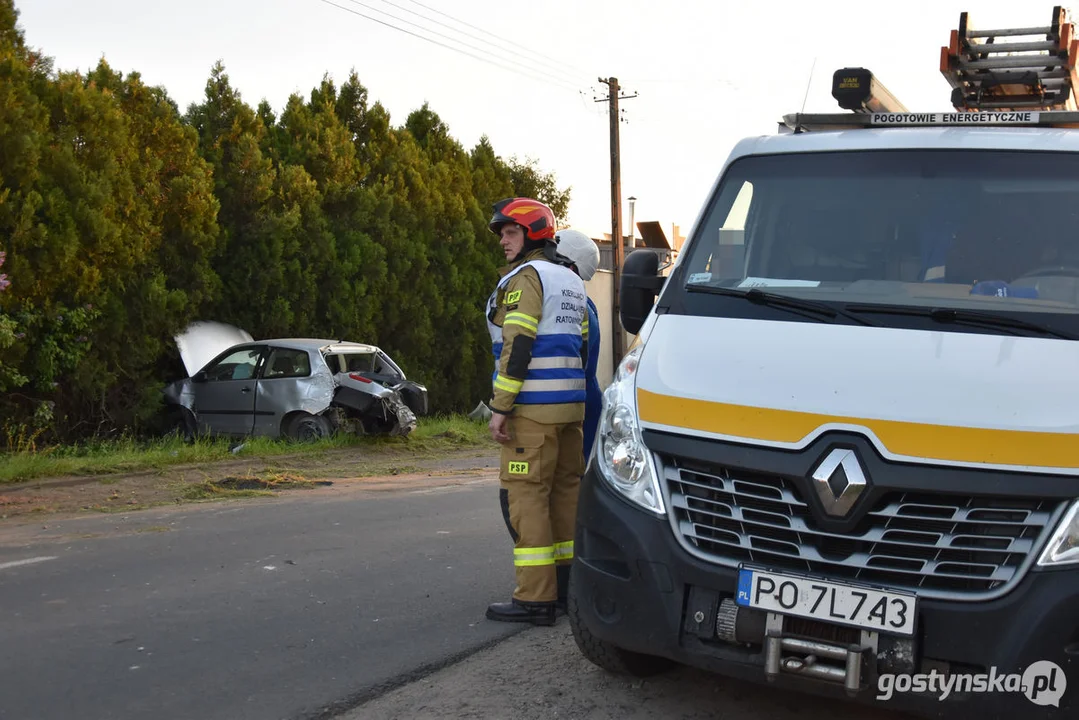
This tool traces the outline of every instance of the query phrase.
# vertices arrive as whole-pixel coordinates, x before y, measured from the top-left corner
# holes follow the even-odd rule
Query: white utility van
[[[677,661],[733,677],[933,715],[1079,718],[1079,112],[1024,105],[1018,97],[989,104],[989,84],[981,89],[982,107],[945,113],[906,113],[865,69],[837,71],[832,92],[851,112],[785,117],[783,133],[743,140],[731,153],[669,277],[658,276],[656,256],[644,249],[631,253],[625,263],[621,322],[637,338],[607,391],[596,445],[581,490],[568,615],[578,646],[591,661],[610,670],[646,676]]]

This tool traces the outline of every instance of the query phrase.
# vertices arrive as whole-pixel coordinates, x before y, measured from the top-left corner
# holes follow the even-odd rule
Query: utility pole
[[[637,97],[637,93],[631,96],[619,96],[620,88],[617,78],[612,77],[605,79],[599,77],[599,82],[607,85],[609,90],[608,97],[595,100],[609,103],[611,172],[612,247],[613,255],[613,296],[612,338],[613,362],[615,368],[621,361],[624,353],[623,344],[624,336],[620,321],[620,284],[623,260],[623,246],[621,202],[619,126],[620,118],[618,106],[618,100]]]

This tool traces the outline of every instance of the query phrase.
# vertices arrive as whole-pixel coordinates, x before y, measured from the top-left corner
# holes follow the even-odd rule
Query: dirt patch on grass
[[[497,465],[497,450],[472,448],[438,452],[405,452],[395,449],[376,451],[336,450],[294,457],[256,458],[224,461],[119,475],[112,474],[95,477],[43,479],[0,488],[0,521],[32,521],[44,517],[98,513],[130,512],[140,509],[214,500],[283,496],[294,490],[314,493],[363,491],[385,491],[459,484],[469,482]]]
[[[221,479],[204,481],[185,488],[183,498],[189,500],[205,500],[231,497],[271,496],[281,491],[312,488],[333,485],[332,481],[317,481],[290,474],[271,474],[269,475],[251,475],[227,476]]]

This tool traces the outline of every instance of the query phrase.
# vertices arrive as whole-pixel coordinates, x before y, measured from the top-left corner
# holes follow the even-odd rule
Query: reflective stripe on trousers
[[[551,565],[555,564],[556,550],[555,546],[548,546],[536,548],[522,547],[514,548],[514,565],[520,567],[527,567]]]

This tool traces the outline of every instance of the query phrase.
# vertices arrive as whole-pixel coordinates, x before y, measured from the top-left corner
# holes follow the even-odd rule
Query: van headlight
[[[1038,561],[1038,566],[1049,567],[1079,563],[1079,502],[1075,502],[1069,510],[1056,530]]]
[[[637,419],[635,396],[636,370],[643,346],[639,346],[628,352],[618,367],[612,381],[604,393],[604,401],[597,436],[595,458],[599,465],[600,473],[609,485],[629,500],[657,514],[665,514],[663,499],[659,489],[651,453],[643,443]]]

